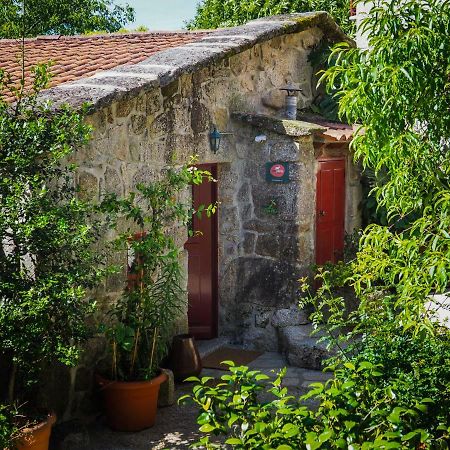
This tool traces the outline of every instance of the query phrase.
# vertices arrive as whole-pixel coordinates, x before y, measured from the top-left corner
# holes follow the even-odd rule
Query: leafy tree
[[[390,312],[397,311],[395,319],[406,327],[413,325],[425,331],[430,325],[431,313],[426,307],[430,294],[446,292],[450,268],[450,177],[450,86],[449,82],[450,56],[450,42],[446,37],[450,29],[450,2],[438,0],[378,0],[363,25],[369,37],[369,49],[352,49],[342,44],[333,51],[338,61],[325,75],[329,88],[340,85],[339,99],[340,113],[351,123],[360,123],[361,127],[352,144],[356,157],[367,167],[383,178],[383,183],[374,187],[379,205],[387,211],[389,226],[369,226],[362,239],[361,250],[354,265],[354,283],[358,293],[364,296],[375,289],[386,288],[393,294],[388,303]],[[409,224],[398,232],[393,225],[401,221]]]
[[[2,366],[9,362],[9,381],[0,394],[6,402],[31,400],[32,386],[39,378],[43,368],[56,361],[70,366],[76,363],[80,352],[79,346],[88,336],[85,319],[92,312],[95,302],[87,294],[87,290],[95,286],[103,274],[103,256],[94,245],[102,234],[103,225],[95,204],[83,199],[75,184],[75,166],[66,164],[67,158],[88,139],[91,130],[84,122],[85,111],[75,112],[65,107],[55,112],[49,104],[38,101],[37,94],[47,86],[49,78],[46,65],[34,67],[34,91],[30,94],[23,94],[24,79],[17,89],[6,72],[0,70],[0,93],[15,96],[15,103],[9,103],[0,98],[0,351]]]
[[[327,11],[336,21],[345,32],[352,34],[354,30],[353,22],[349,21],[350,11],[350,0],[242,0],[205,0],[198,5],[196,15],[187,25],[189,29],[206,29],[233,26],[243,24],[253,19],[274,15],[315,11]]]
[[[2,0],[0,8],[0,38],[34,37],[38,35],[53,34],[69,35],[80,34],[96,31],[116,32],[126,23],[134,20],[134,10],[128,5],[122,6],[118,5],[112,0],[79,0],[75,1],[67,0]]]

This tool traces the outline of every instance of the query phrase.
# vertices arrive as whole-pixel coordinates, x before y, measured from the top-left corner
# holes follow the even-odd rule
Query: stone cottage
[[[190,155],[198,155],[199,162],[213,173],[218,182],[193,189],[193,201],[219,201],[219,213],[211,220],[196,224],[204,236],[187,239],[186,229],[178,230],[177,243],[185,248],[189,309],[183,326],[199,338],[227,337],[232,341],[254,349],[286,352],[292,363],[312,365],[297,348],[309,342],[308,315],[297,310],[298,278],[310,273],[312,264],[341,259],[345,233],[360,225],[360,185],[358,172],[352,163],[348,150],[352,128],[307,115],[303,120],[284,120],[285,85],[292,82],[300,89],[298,109],[307,110],[314,98],[316,79],[307,55],[322,42],[350,41],[325,12],[262,18],[242,26],[210,32],[150,33],[78,37],[41,37],[26,41],[27,64],[53,59],[53,86],[44,95],[56,104],[68,103],[77,108],[86,101],[92,104],[88,121],[94,128],[92,142],[75,156],[79,167],[78,180],[84,194],[97,199],[107,190],[122,194],[132,191],[137,183],[152,180],[168,165],[185,163]],[[67,374],[59,374],[59,383],[69,386],[67,396],[60,396],[57,410],[66,412],[66,417],[83,407],[83,392],[90,390],[92,366],[104,350],[100,339],[93,342],[82,366]],[[13,71],[18,47],[16,41],[4,41],[0,50],[0,66]],[[104,305],[114,301],[122,292],[124,276],[108,280],[101,294]],[[211,146],[211,132],[215,129],[222,133],[220,147]]]

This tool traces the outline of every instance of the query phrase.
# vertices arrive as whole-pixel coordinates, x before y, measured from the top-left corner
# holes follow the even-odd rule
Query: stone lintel
[[[258,114],[236,112],[231,115],[236,120],[238,120],[266,130],[272,131],[281,135],[293,136],[294,137],[309,136],[318,133],[322,133],[328,130],[324,127],[311,123],[295,120],[282,119],[259,114]]]

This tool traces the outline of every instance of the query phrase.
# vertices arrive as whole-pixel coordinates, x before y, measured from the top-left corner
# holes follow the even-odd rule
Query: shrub
[[[8,448],[10,444],[12,439],[18,434],[18,430],[16,425],[16,421],[17,411],[11,406],[4,405],[0,405],[0,448]]]
[[[0,400],[8,405],[1,409],[1,438],[7,440],[14,430],[10,428],[13,418],[12,405],[22,405],[25,414],[38,417],[48,405],[36,404],[36,387],[46,369],[59,362],[70,367],[77,363],[81,350],[81,344],[91,335],[85,321],[95,308],[95,301],[87,292],[100,281],[107,271],[104,265],[104,254],[95,247],[106,225],[95,203],[84,199],[76,184],[76,166],[67,163],[68,158],[89,139],[90,129],[84,122],[86,108],[75,112],[66,106],[54,111],[50,104],[38,101],[38,93],[49,84],[48,65],[38,65],[33,70],[33,83],[31,92],[25,93],[25,77],[16,85],[5,71],[0,71],[0,348],[2,371],[7,370],[7,380],[0,390]],[[11,103],[5,99],[14,96],[15,102]]]
[[[128,283],[120,299],[110,312],[110,323],[103,326],[110,341],[112,350],[112,379],[125,381],[146,380],[153,378],[159,370],[162,359],[167,356],[168,346],[173,335],[175,324],[187,304],[186,294],[182,284],[182,275],[180,248],[171,233],[177,225],[188,227],[188,223],[193,213],[210,215],[215,212],[216,205],[202,205],[195,212],[187,198],[183,200],[183,194],[190,185],[213,181],[210,173],[195,167],[193,159],[189,163],[178,169],[168,169],[162,179],[146,184],[138,184],[136,193],[131,193],[126,199],[119,199],[114,195],[107,195],[102,203],[102,207],[118,218],[127,219],[128,227],[118,238],[115,243],[117,249],[128,252],[132,262],[128,268]]]
[[[239,25],[247,22],[251,20],[267,16],[291,13],[296,13],[316,11],[327,11],[336,21],[345,32],[352,34],[354,31],[354,25],[350,19],[350,0],[344,0],[234,0],[204,0],[198,4],[195,17],[187,23],[188,29],[204,29],[226,27]]]
[[[223,375],[217,384],[209,377],[187,379],[197,383],[192,394],[181,398],[181,402],[192,401],[201,409],[197,420],[204,435],[194,446],[203,446],[209,449],[222,447],[221,436],[225,436],[225,444],[236,449],[275,449],[279,450],[302,449],[377,449],[400,448],[448,448],[450,433],[448,422],[443,421],[434,429],[417,427],[420,418],[428,414],[434,403],[429,398],[417,399],[411,406],[402,406],[396,392],[396,380],[392,378],[390,384],[380,385],[379,380],[383,375],[382,367],[363,361],[357,366],[349,362],[334,370],[334,378],[324,383],[312,383],[309,392],[297,399],[291,396],[282,384],[283,372],[273,381],[267,382],[267,376],[244,366],[236,367],[229,361],[230,373]],[[269,399],[263,400],[262,394]]]

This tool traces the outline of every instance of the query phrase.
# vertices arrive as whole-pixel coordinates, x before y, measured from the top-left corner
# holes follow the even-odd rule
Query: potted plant
[[[33,69],[33,89],[31,93],[24,94],[25,78],[16,87],[5,72],[0,72],[0,372],[3,382],[0,386],[0,403],[4,405],[1,412],[12,411],[20,404],[20,410],[8,421],[3,413],[2,433],[10,448],[47,449],[51,427],[56,419],[50,403],[39,397],[40,386],[45,380],[45,374],[55,364],[76,365],[80,352],[80,346],[89,335],[84,320],[93,311],[94,303],[86,294],[88,289],[96,285],[102,275],[99,268],[104,257],[92,248],[101,233],[101,224],[97,217],[96,205],[83,199],[74,183],[76,168],[64,162],[76,148],[84,144],[89,136],[89,128],[84,122],[84,111],[75,112],[65,107],[55,112],[49,105],[37,102],[37,93],[48,85],[49,73],[45,64]],[[7,95],[15,95],[15,103],[6,102]],[[9,423],[11,432],[7,438]]]
[[[138,184],[137,192],[122,200],[111,194],[104,199],[103,206],[118,217],[123,216],[130,220],[130,227],[118,237],[116,244],[118,249],[127,254],[128,278],[123,294],[110,313],[110,322],[102,327],[110,342],[111,354],[111,373],[97,379],[103,395],[107,420],[111,428],[124,431],[138,431],[153,425],[156,413],[159,387],[167,378],[160,371],[160,363],[167,354],[168,346],[174,331],[177,318],[185,308],[187,296],[182,284],[181,249],[173,235],[178,226],[187,229],[187,225],[194,211],[187,197],[183,202],[183,196],[190,185],[212,180],[211,174],[195,167],[191,162],[178,169],[168,169],[163,178],[148,184]],[[203,206],[195,213],[209,215],[215,212],[216,205]]]

